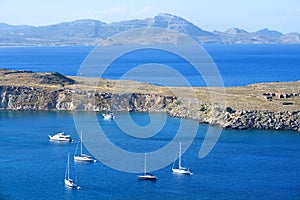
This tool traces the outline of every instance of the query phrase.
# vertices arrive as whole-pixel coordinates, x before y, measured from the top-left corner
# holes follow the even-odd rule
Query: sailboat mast
[[[180,140],[179,147],[179,168],[181,168],[181,142]]]
[[[68,181],[70,179],[69,176],[69,161],[70,153],[68,153],[68,157],[67,168],[67,175]]]
[[[146,174],[146,154],[145,152],[144,159],[144,174]]]
[[[68,169],[68,160],[67,162],[65,174],[65,179],[67,179]]]
[[[81,133],[81,151],[80,149],[81,154],[79,155],[82,155],[82,138],[83,140],[82,135],[82,131]]]

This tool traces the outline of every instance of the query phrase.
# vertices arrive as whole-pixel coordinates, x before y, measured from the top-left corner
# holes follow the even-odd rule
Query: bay
[[[76,131],[72,113],[68,112],[28,112],[0,111],[0,199],[156,199],[286,199],[300,199],[300,173],[298,169],[300,162],[300,142],[299,133],[288,131],[250,130],[223,130],[221,137],[212,152],[203,159],[198,158],[198,154],[207,130],[208,125],[199,125],[197,136],[183,157],[183,163],[193,171],[194,175],[190,176],[177,176],[171,173],[172,164],[154,172],[159,180],[155,182],[141,182],[137,180],[137,174],[125,173],[109,168],[100,162],[88,164],[71,162],[71,170],[77,177],[77,181],[83,190],[71,190],[65,187],[63,182],[68,152],[74,154],[79,137]],[[241,86],[258,82],[295,81],[300,79],[300,45],[204,45],[204,47],[217,65],[226,86]],[[4,47],[0,49],[0,67],[9,69],[30,70],[38,72],[55,71],[68,75],[76,75],[81,64],[94,47]],[[112,64],[105,74],[104,78],[119,79],[122,74],[130,69],[129,65],[134,66],[145,63],[158,62],[176,69],[188,79],[193,86],[205,86],[203,80],[192,68],[180,58],[157,51],[140,51],[122,57]],[[163,147],[173,139],[181,119],[168,117],[166,125],[157,135],[147,139],[140,139],[131,137],[124,133],[114,121],[104,121],[98,112],[99,124],[109,133],[108,137],[116,145],[131,152],[149,152]],[[49,142],[48,135],[52,135],[59,131],[64,131],[72,136],[75,141],[69,144],[59,144]],[[147,113],[132,113],[132,118],[137,124],[144,126],[150,123]],[[123,118],[125,113],[116,113],[117,118]],[[156,113],[158,118],[162,114]]]
[[[7,199],[155,199],[255,199],[259,198],[270,199],[300,199],[300,173],[298,169],[300,162],[300,138],[297,132],[286,131],[238,130],[223,130],[221,137],[212,152],[202,159],[198,158],[198,154],[208,127],[207,125],[199,125],[198,133],[192,144],[183,156],[183,164],[191,169],[195,173],[191,176],[178,176],[171,173],[172,164],[152,173],[158,177],[157,182],[148,182],[138,181],[137,174],[125,173],[110,168],[99,162],[87,164],[71,162],[71,170],[77,177],[77,181],[82,190],[73,190],[65,187],[63,181],[68,151],[72,155],[75,151],[79,137],[76,131],[72,113],[68,112],[28,112],[0,111],[0,118],[0,199]],[[181,119],[168,117],[166,124],[160,133],[151,138],[143,139],[134,138],[124,133],[114,121],[104,121],[98,112],[98,121],[102,128],[108,130],[107,137],[118,146],[133,152],[139,152],[152,151],[162,147],[172,140],[177,129]],[[54,134],[59,131],[64,131],[72,136],[75,141],[67,144],[52,143],[48,139],[48,135]],[[144,126],[150,123],[147,113],[130,113],[138,125]],[[124,117],[125,113],[115,113],[117,119]],[[158,112],[155,117],[161,117]]]

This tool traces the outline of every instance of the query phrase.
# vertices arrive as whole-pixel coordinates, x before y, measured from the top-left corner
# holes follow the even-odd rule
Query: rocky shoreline
[[[196,90],[197,98],[192,98],[185,95],[176,95],[162,87],[154,86],[149,84],[133,82],[129,81],[122,85],[127,89],[117,88],[118,81],[112,81],[101,79],[66,77],[57,73],[38,73],[8,70],[0,70],[0,110],[29,111],[93,111],[106,112],[111,110],[115,112],[120,111],[157,112],[167,112],[170,116],[191,119],[199,122],[230,129],[258,129],[291,130],[300,131],[300,114],[299,97],[300,91],[299,82],[289,83],[284,85],[262,84],[244,87],[226,89],[226,105],[219,105],[208,101],[207,92],[207,88],[200,88]],[[289,104],[286,105],[287,99],[280,98],[280,95],[267,95],[261,91],[272,91],[279,93],[285,91],[289,91],[293,96],[288,99]],[[127,84],[134,85],[134,89],[130,89]],[[248,98],[255,98],[253,104]],[[273,96],[271,101],[265,96]],[[249,91],[255,91],[256,97]],[[173,88],[173,90],[183,90],[181,89]]]

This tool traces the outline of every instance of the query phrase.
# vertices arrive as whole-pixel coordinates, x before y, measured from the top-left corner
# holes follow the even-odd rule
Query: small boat
[[[70,168],[69,170],[70,161],[69,163],[70,155],[68,152],[68,158],[66,170],[64,181],[65,185],[72,188],[76,188],[77,186],[76,182],[70,178]]]
[[[190,175],[194,174],[188,169],[190,168],[182,167],[181,164],[181,141],[179,144],[179,155],[178,164],[178,168],[174,168],[175,162],[174,163],[172,169],[173,173],[186,175]]]
[[[139,175],[138,178],[140,180],[147,180],[156,181],[157,179],[158,178],[154,175],[149,173],[147,173],[146,166],[146,154],[145,152],[144,163],[144,173],[143,175]]]
[[[82,151],[83,147],[82,141],[83,139],[82,134],[81,132],[81,137],[79,142],[80,142],[80,154],[77,154],[78,147],[79,143],[78,143],[75,153],[74,158],[75,161],[93,162],[96,162],[92,156],[85,154],[84,155]]]
[[[105,121],[106,120],[110,120],[114,119],[114,116],[112,112],[108,113],[106,113],[102,114]]]
[[[72,140],[70,136],[71,135],[65,135],[64,132],[59,132],[61,133],[57,133],[57,134],[52,136],[48,135],[50,140],[53,141],[60,141],[67,142],[71,142]]]

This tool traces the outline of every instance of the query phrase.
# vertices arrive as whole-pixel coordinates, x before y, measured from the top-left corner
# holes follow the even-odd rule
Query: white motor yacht
[[[59,132],[61,133],[57,133],[57,134],[52,136],[48,135],[50,140],[53,141],[58,141],[71,142],[72,140],[70,136],[71,135],[65,135],[64,132]]]

